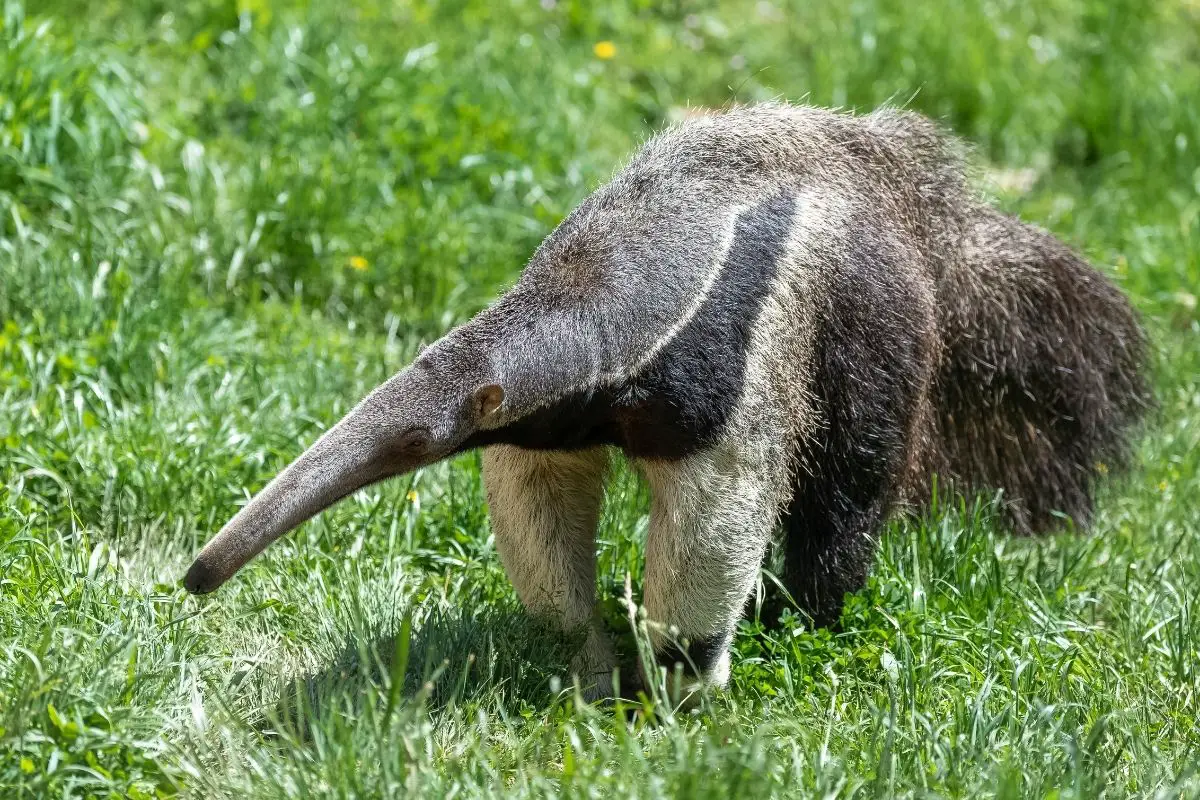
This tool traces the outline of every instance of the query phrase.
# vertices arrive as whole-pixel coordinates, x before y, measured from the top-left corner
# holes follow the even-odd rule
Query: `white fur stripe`
[[[605,387],[619,385],[645,369],[684,329],[701,312],[729,263],[729,256],[736,238],[737,227],[743,215],[754,203],[730,205],[724,221],[724,227],[716,253],[699,288],[675,322],[639,355],[633,363],[619,363],[606,370],[604,365],[593,360],[588,376],[578,382],[546,393],[536,399],[533,404],[519,408],[502,408],[503,413],[492,415],[484,427],[500,427],[551,405],[564,397]],[[605,326],[598,326],[588,334],[597,351],[605,353],[616,352],[620,361],[631,358],[633,353],[620,352],[623,348],[611,348]],[[626,348],[637,348],[637,342],[626,342]],[[579,341],[589,341],[589,337],[580,336]],[[793,231],[796,223],[794,217],[790,222]],[[597,342],[597,337],[606,341]]]
[[[616,372],[606,377],[613,382],[618,382],[641,371],[695,318],[709,298],[714,287],[726,268],[729,254],[736,236],[737,225],[746,207],[739,205],[733,207],[723,234],[719,249],[720,257],[715,259],[702,285],[689,305],[680,317],[646,352],[630,369]]]

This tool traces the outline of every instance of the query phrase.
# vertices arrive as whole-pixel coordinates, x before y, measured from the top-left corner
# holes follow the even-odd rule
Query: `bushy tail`
[[[940,326],[945,345],[934,391],[934,420],[927,467],[966,491],[1003,491],[1004,505],[1016,530],[1025,534],[1063,527],[1062,513],[1081,528],[1091,522],[1096,478],[1126,465],[1132,433],[1152,403],[1146,379],[1146,339],[1135,311],[1118,287],[1050,234],[982,206],[970,225],[961,266],[949,269],[939,289]]]

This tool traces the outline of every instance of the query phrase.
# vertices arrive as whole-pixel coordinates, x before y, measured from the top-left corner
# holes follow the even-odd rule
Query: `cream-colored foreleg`
[[[615,657],[609,640],[595,616],[595,538],[610,458],[604,447],[577,452],[546,452],[498,444],[484,452],[484,477],[493,531],[501,560],[521,601],[532,614],[552,621],[568,633],[586,632],[586,638],[571,667],[588,699],[611,696]]]

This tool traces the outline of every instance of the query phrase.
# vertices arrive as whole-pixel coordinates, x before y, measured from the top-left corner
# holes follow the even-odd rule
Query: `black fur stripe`
[[[777,193],[744,212],[737,221],[734,237],[720,274],[699,311],[641,372],[618,386],[576,393],[521,419],[501,430],[480,432],[463,449],[501,442],[536,449],[579,449],[605,444],[619,446],[632,458],[679,459],[718,441],[742,395],[752,332],[776,274],[789,235],[796,208],[796,197],[789,193]]]
[[[656,656],[659,664],[667,668],[669,673],[674,670],[676,664],[681,664],[685,675],[702,676],[709,674],[715,667],[725,649],[726,636],[722,634],[713,634],[708,636],[685,642],[682,649],[676,644],[667,645],[657,651]]]
[[[647,398],[629,405],[617,404],[616,415],[624,448],[632,457],[679,458],[716,442],[741,398],[752,333],[773,281],[790,232],[795,208],[795,197],[791,193],[772,196],[740,216],[725,265],[702,308],[629,387],[627,396]]]

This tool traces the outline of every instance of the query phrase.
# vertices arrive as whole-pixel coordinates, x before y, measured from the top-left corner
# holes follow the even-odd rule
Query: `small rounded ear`
[[[474,390],[474,405],[477,418],[482,419],[488,417],[501,406],[505,398],[505,393],[502,387],[496,384],[489,384]]]

